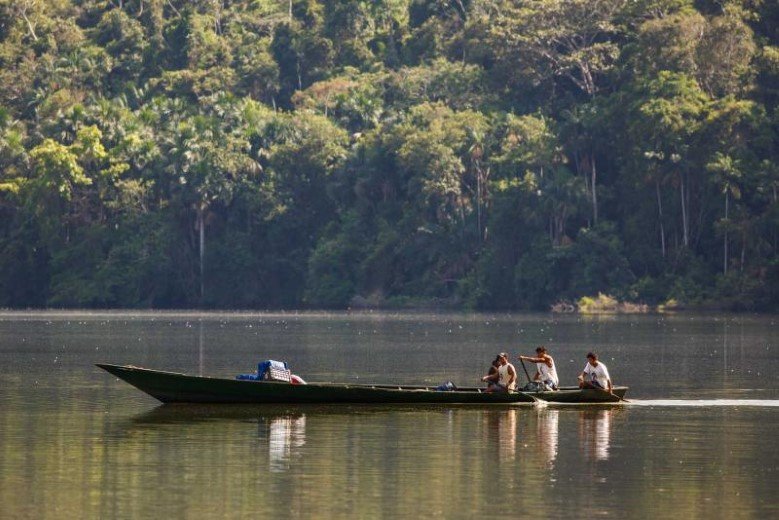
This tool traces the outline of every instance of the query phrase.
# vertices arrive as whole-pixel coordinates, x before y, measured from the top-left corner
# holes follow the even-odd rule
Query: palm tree
[[[740,199],[741,195],[740,187],[737,182],[742,177],[740,161],[734,159],[728,155],[724,155],[719,152],[717,152],[713,161],[707,165],[707,169],[714,174],[715,178],[714,182],[719,186],[720,191],[724,196],[724,217],[722,224],[724,234],[723,239],[724,243],[723,248],[723,274],[727,275],[729,260],[729,229],[731,225],[729,218],[730,202],[731,195],[736,199]],[[743,270],[744,254],[742,247],[742,268]]]
[[[470,165],[475,175],[476,181],[476,199],[477,221],[478,238],[480,242],[484,240],[484,233],[482,213],[482,206],[487,209],[489,195],[488,184],[490,173],[490,166],[485,167],[483,160],[485,152],[486,142],[486,136],[485,132],[469,127],[467,129],[468,142],[467,149]]]

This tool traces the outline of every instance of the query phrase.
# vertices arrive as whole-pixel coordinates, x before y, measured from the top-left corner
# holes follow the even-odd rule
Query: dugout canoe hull
[[[302,385],[271,381],[253,381],[196,376],[121,365],[96,364],[101,368],[164,403],[252,403],[283,404],[308,403],[329,404],[333,403],[396,404],[424,403],[437,404],[531,404],[537,400],[534,396],[522,392],[502,393],[488,393],[479,388],[462,388],[455,391],[436,391],[434,387],[399,385],[384,385],[321,383]]]

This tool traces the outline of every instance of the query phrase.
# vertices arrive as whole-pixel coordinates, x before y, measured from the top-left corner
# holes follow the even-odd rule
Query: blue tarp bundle
[[[272,368],[283,370],[288,370],[288,366],[286,362],[271,360],[266,360],[258,364],[257,374],[240,374],[236,376],[236,379],[241,380],[262,380],[267,372]]]
[[[436,391],[453,391],[457,390],[457,387],[450,381],[448,381],[435,388]]]
[[[261,379],[270,368],[275,368],[284,370],[288,370],[288,366],[286,362],[270,360],[266,360],[258,364],[258,370],[257,372],[260,378]]]

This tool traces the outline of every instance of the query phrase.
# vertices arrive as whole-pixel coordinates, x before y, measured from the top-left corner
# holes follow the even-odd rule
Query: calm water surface
[[[588,317],[539,315],[387,314],[0,313],[0,518],[125,518],[372,517],[470,518],[488,516],[655,518],[779,518],[779,345],[776,316],[689,316]],[[268,358],[288,360],[296,373],[311,381],[476,384],[497,350],[530,354],[539,343],[549,347],[564,383],[573,383],[588,350],[598,350],[617,384],[629,384],[631,404],[618,406],[469,407],[261,406],[165,406],[94,367],[94,362],[110,362],[198,374],[229,377],[252,370],[257,361]]]

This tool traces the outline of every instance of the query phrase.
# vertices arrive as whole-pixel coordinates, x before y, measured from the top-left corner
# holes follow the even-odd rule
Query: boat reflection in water
[[[269,462],[270,470],[276,472],[289,470],[291,459],[297,455],[306,442],[305,432],[306,424],[306,416],[302,415],[274,416],[259,417],[259,439],[266,439],[268,444]]]
[[[559,418],[559,410],[553,409],[539,409],[537,414],[536,427],[536,438],[540,454],[547,465],[552,467],[557,457],[559,432],[558,428]]]
[[[549,469],[553,467],[558,455],[559,429],[559,410],[542,407],[524,414],[517,436],[522,444],[526,461],[536,467],[544,467]]]
[[[495,441],[498,454],[501,462],[511,462],[516,460],[518,442],[540,456],[541,462],[547,465],[552,465],[557,458],[559,430],[558,426],[560,410],[540,408],[535,412],[529,412],[515,409],[486,412],[485,419],[489,437]]]
[[[508,410],[498,416],[499,432],[499,452],[501,460],[511,461],[515,460],[516,454],[518,410]]]
[[[590,461],[603,461],[608,460],[609,456],[611,429],[611,424],[614,411],[610,409],[601,409],[599,410],[584,410],[580,412],[579,419],[579,435],[581,451],[586,459]]]
[[[139,428],[160,432],[159,427],[165,425],[194,425],[218,435],[235,435],[236,427],[240,430],[247,422],[257,425],[257,438],[263,451],[267,443],[268,465],[271,472],[287,471],[306,443],[306,414],[301,411],[291,411],[287,408],[271,406],[241,405],[230,406],[220,405],[164,405],[134,417],[130,421],[131,430]],[[342,414],[341,409],[311,408],[314,416],[326,417],[333,414]]]
[[[497,446],[496,454],[497,452],[500,462],[513,462],[516,457],[517,433],[518,417],[519,411],[515,409],[507,409],[509,410],[492,411],[486,412],[484,417],[488,435],[488,437],[496,442]]]

